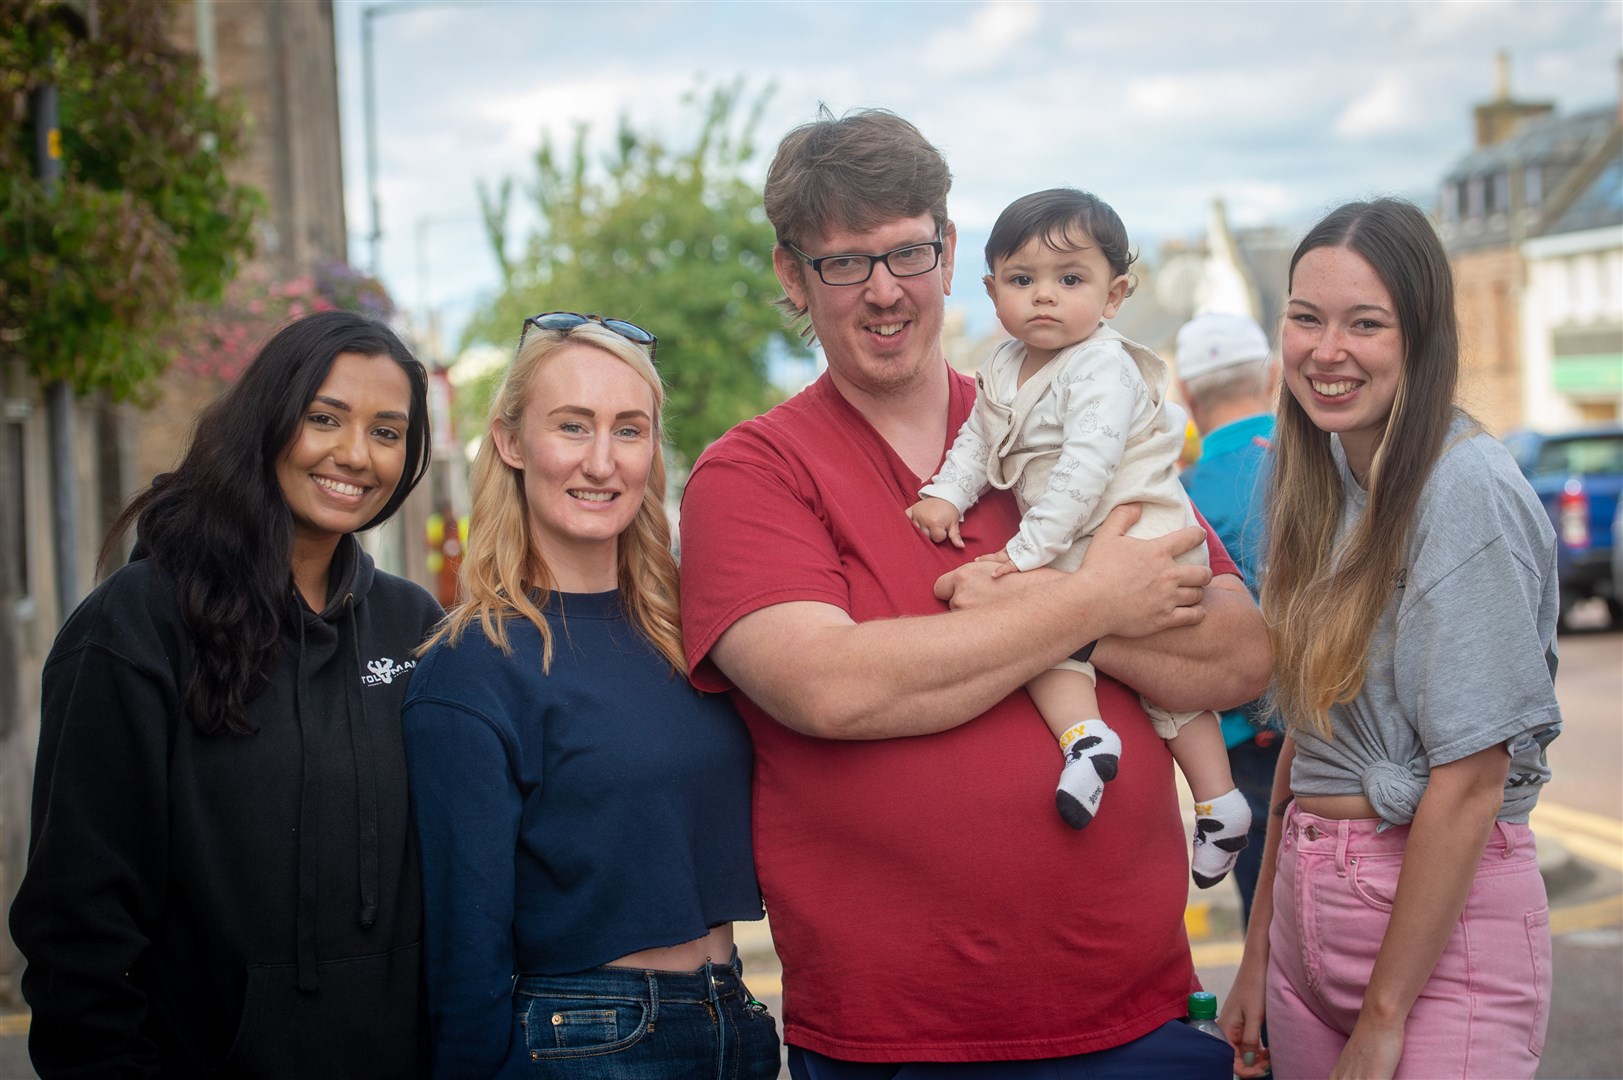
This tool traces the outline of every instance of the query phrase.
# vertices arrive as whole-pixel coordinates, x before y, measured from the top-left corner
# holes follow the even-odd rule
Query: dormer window
[[[1451,181],[1444,184],[1440,199],[1440,206],[1443,222],[1448,225],[1456,224],[1459,220],[1461,207],[1459,185]]]

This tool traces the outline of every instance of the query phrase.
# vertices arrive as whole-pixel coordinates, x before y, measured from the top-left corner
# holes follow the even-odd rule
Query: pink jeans
[[[1367,982],[1388,923],[1409,829],[1399,826],[1377,834],[1377,819],[1334,820],[1301,813],[1292,805],[1283,824],[1275,883],[1266,1013],[1274,1076],[1280,1080],[1328,1077],[1357,1020]],[[1532,1077],[1537,1068],[1546,1030],[1551,990],[1551,944],[1548,903],[1528,825],[1499,822],[1490,836],[1461,918],[1408,1017],[1397,1078]]]

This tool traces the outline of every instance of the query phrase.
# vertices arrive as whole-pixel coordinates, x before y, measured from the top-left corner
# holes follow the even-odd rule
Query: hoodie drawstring
[[[344,657],[346,636],[352,665],[340,675],[345,685],[343,704],[351,748],[355,782],[359,871],[359,928],[371,929],[379,917],[381,886],[380,804],[377,753],[367,718],[355,591],[345,588],[335,619],[322,616],[339,634],[337,657]],[[320,834],[318,754],[320,741],[312,719],[306,715],[306,610],[297,596],[293,596],[294,619],[299,632],[293,698],[302,750],[302,769],[299,812],[297,907],[296,922],[296,972],[298,989],[305,994],[318,991],[317,919],[320,902]],[[343,570],[353,581],[357,557],[352,551]]]
[[[318,774],[313,759],[313,741],[306,719],[304,696],[304,619],[295,597],[294,620],[298,628],[299,642],[293,693],[302,751],[299,820],[296,932],[297,986],[302,993],[314,993],[318,988],[316,969],[316,929],[319,869],[317,864],[318,830],[318,801],[315,795]]]
[[[346,593],[343,600],[342,622],[349,638],[357,677],[348,681],[346,712],[352,746],[357,797],[360,899],[359,924],[362,929],[369,928],[376,922],[379,908],[380,876],[379,804],[376,757],[358,673],[362,670],[356,620],[352,608],[353,594]]]

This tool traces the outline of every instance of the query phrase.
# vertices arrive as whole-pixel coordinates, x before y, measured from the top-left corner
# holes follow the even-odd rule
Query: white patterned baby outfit
[[[1186,422],[1184,411],[1166,398],[1170,377],[1166,364],[1151,350],[1102,325],[1088,338],[1063,350],[1020,386],[1017,381],[1027,347],[1017,339],[1003,343],[977,374],[977,400],[936,476],[919,494],[948,500],[963,514],[991,487],[1013,490],[1023,521],[1004,550],[1021,571],[1046,566],[1071,572],[1079,566],[1091,536],[1112,509],[1123,503],[1142,502],[1143,514],[1128,533],[1140,538],[1156,537],[1197,522],[1177,475]],[[1145,702],[1159,734],[1168,739],[1199,712],[1173,714]],[[1205,543],[1180,557],[1180,562],[1207,564]],[[1066,660],[1059,667],[1078,669],[1078,661]]]

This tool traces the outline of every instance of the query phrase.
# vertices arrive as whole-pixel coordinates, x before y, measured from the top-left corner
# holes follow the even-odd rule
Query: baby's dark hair
[[[1128,236],[1120,217],[1109,204],[1090,193],[1070,188],[1054,188],[1026,195],[1014,201],[1001,213],[993,227],[985,249],[988,272],[995,272],[995,262],[1010,256],[1037,236],[1055,251],[1074,249],[1090,239],[1103,253],[1114,275],[1127,274],[1138,256],[1129,250]],[[1136,283],[1130,279],[1128,291],[1130,296]]]

